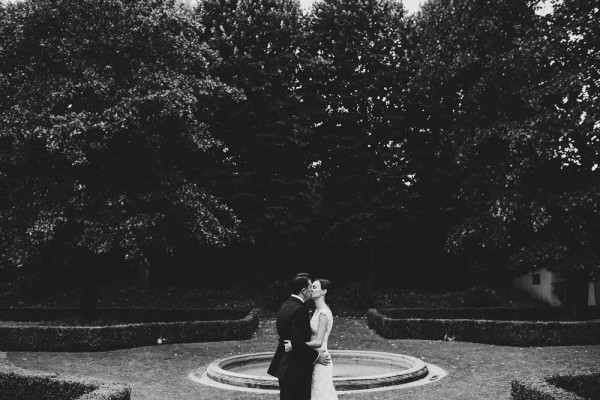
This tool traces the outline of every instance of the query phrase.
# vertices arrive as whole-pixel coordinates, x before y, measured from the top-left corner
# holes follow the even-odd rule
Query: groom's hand
[[[319,355],[316,361],[318,363],[323,365],[327,365],[331,362],[331,358],[329,354],[324,350],[319,350]]]

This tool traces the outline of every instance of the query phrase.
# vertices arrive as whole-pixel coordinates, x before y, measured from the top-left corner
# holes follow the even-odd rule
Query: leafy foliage
[[[527,110],[526,99],[519,95],[519,89],[529,78],[535,60],[525,59],[519,50],[522,42],[536,28],[536,17],[529,3],[510,1],[490,2],[483,1],[431,1],[426,3],[414,21],[414,34],[411,39],[413,73],[410,80],[411,120],[412,131],[409,140],[409,150],[414,160],[415,178],[415,189],[419,194],[420,203],[415,210],[425,215],[433,211],[440,220],[454,221],[464,217],[465,205],[460,185],[463,180],[472,179],[474,188],[492,177],[490,172],[501,166],[502,156],[506,151],[506,145],[489,131],[488,127],[520,119]],[[465,152],[475,148],[484,151],[471,166],[466,166]],[[490,165],[486,169],[479,164]]]
[[[0,265],[41,267],[52,263],[76,265],[107,257],[146,266],[176,253],[180,247],[224,247],[241,232],[242,241],[260,250],[327,247],[322,254],[369,247],[371,263],[399,242],[413,253],[427,253],[414,265],[422,271],[444,268],[450,257],[461,257],[479,281],[499,283],[516,274],[545,267],[560,271],[570,280],[586,283],[599,274],[599,91],[598,6],[593,0],[556,0],[553,14],[537,16],[535,0],[429,0],[415,17],[407,17],[401,3],[393,0],[321,0],[305,15],[296,0],[204,0],[193,10],[174,0],[34,0],[0,5],[0,186],[0,244]]]
[[[573,274],[588,276],[598,271],[597,236],[598,217],[596,204],[598,200],[597,142],[593,139],[597,113],[593,100],[597,85],[597,60],[590,48],[592,42],[583,32],[594,32],[593,5],[575,8],[571,2],[556,4],[554,13],[544,18],[535,15],[533,5],[520,2],[494,2],[495,13],[484,7],[488,2],[465,2],[466,12],[458,12],[459,2],[433,1],[426,6],[416,26],[423,25],[422,51],[420,74],[426,74],[414,86],[424,90],[421,97],[431,101],[427,119],[437,121],[430,128],[432,132],[445,132],[431,141],[439,149],[450,149],[460,183],[457,195],[464,205],[465,219],[448,236],[448,248],[453,252],[466,255],[475,269],[491,280],[544,267],[562,271],[569,280]],[[486,35],[468,35],[464,32],[478,32],[484,26]],[[441,77],[428,86],[422,83],[434,76]],[[450,66],[442,72],[442,64]],[[436,34],[426,33],[431,28]]]
[[[241,98],[239,93],[211,76],[211,69],[218,61],[215,54],[197,39],[200,28],[191,11],[171,0],[124,1],[112,0],[90,1],[28,1],[0,6],[0,91],[5,94],[0,101],[1,178],[6,188],[0,213],[2,255],[13,265],[24,266],[46,257],[48,251],[65,252],[81,262],[90,255],[117,254],[138,264],[147,264],[159,254],[170,255],[178,245],[189,242],[211,246],[222,246],[235,236],[238,222],[231,210],[208,190],[203,175],[218,166],[214,153],[222,146],[211,131],[211,122],[220,103]]]
[[[215,177],[221,194],[227,199],[241,219],[244,240],[262,246],[294,246],[305,242],[309,236],[308,225],[318,201],[313,184],[307,176],[307,166],[310,159],[307,144],[310,132],[310,126],[301,99],[294,91],[296,83],[296,70],[302,60],[297,50],[301,29],[301,10],[297,1],[204,0],[197,11],[204,28],[202,36],[219,54],[223,61],[217,75],[225,82],[242,89],[247,99],[236,107],[221,109],[217,137],[227,143],[225,168]]]
[[[300,71],[301,93],[313,103],[312,117],[317,135],[314,141],[316,159],[312,166],[322,185],[323,199],[321,214],[327,242],[347,245],[370,244],[381,242],[391,230],[393,225],[404,218],[408,176],[407,166],[408,156],[403,149],[404,135],[400,122],[404,116],[406,98],[404,88],[407,81],[407,28],[404,19],[404,10],[399,2],[384,0],[326,0],[315,4],[307,20],[307,37],[303,46],[313,61]]]

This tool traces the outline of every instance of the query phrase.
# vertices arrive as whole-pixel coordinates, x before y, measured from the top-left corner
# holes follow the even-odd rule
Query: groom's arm
[[[303,308],[299,308],[292,314],[291,323],[291,338],[290,338],[294,352],[301,355],[301,357],[309,359],[314,363],[317,359],[319,355],[318,351],[310,347],[306,343],[306,337],[310,336],[308,331],[310,328],[310,324],[307,311]]]

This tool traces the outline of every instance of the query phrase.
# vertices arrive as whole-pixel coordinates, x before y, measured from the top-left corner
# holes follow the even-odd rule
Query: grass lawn
[[[337,317],[329,343],[331,349],[348,349],[392,352],[419,357],[446,370],[449,375],[439,381],[418,387],[362,394],[342,394],[341,399],[375,400],[410,399],[428,400],[439,399],[509,399],[510,380],[523,375],[563,372],[576,367],[600,366],[600,346],[547,347],[543,348],[518,348],[456,342],[412,340],[388,340],[380,337],[368,329],[365,318]],[[273,400],[278,399],[278,395],[254,394],[210,388],[190,380],[187,374],[198,368],[204,368],[215,359],[230,355],[274,350],[276,341],[273,318],[263,318],[257,331],[252,339],[244,341],[218,342],[164,345],[95,353],[8,352],[7,361],[21,367],[101,379],[123,381],[132,385],[132,400],[193,400],[204,399],[243,400],[258,399]]]
[[[112,307],[184,308],[189,307],[246,308],[263,307],[260,325],[252,339],[243,341],[197,343],[153,346],[94,353],[38,352],[0,352],[0,362],[7,361],[21,367],[65,374],[126,382],[132,387],[132,400],[264,399],[277,400],[278,395],[248,393],[211,388],[190,380],[187,374],[199,368],[205,369],[211,361],[230,355],[275,350],[276,336],[274,329],[274,306],[282,295],[288,296],[285,282],[273,282],[266,285],[245,284],[207,289],[189,288],[164,288],[144,293],[134,286],[108,286],[100,288],[99,306]],[[410,290],[368,290],[359,285],[338,288],[336,297],[330,303],[336,317],[329,344],[330,349],[368,350],[400,353],[421,358],[446,370],[449,375],[437,382],[418,387],[360,394],[341,394],[342,399],[374,400],[411,399],[508,399],[511,379],[524,375],[563,372],[578,367],[600,366],[600,346],[518,348],[456,342],[413,340],[386,340],[368,329],[364,313],[367,307],[453,307],[468,306],[474,294],[467,291],[441,292],[418,292]],[[78,290],[60,290],[40,298],[32,298],[23,294],[16,285],[0,283],[0,306],[9,307],[78,307]],[[541,304],[522,294],[509,290],[496,293],[493,305],[512,306],[533,306]]]

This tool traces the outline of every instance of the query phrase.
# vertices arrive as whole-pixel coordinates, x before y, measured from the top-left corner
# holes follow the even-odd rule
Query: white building
[[[541,300],[551,305],[556,306],[562,305],[560,301],[553,292],[553,283],[562,281],[560,275],[546,269],[542,269],[532,273],[528,273],[513,280],[513,286],[528,293],[533,297]],[[600,282],[593,282],[589,284],[588,295],[588,305],[600,305]]]

